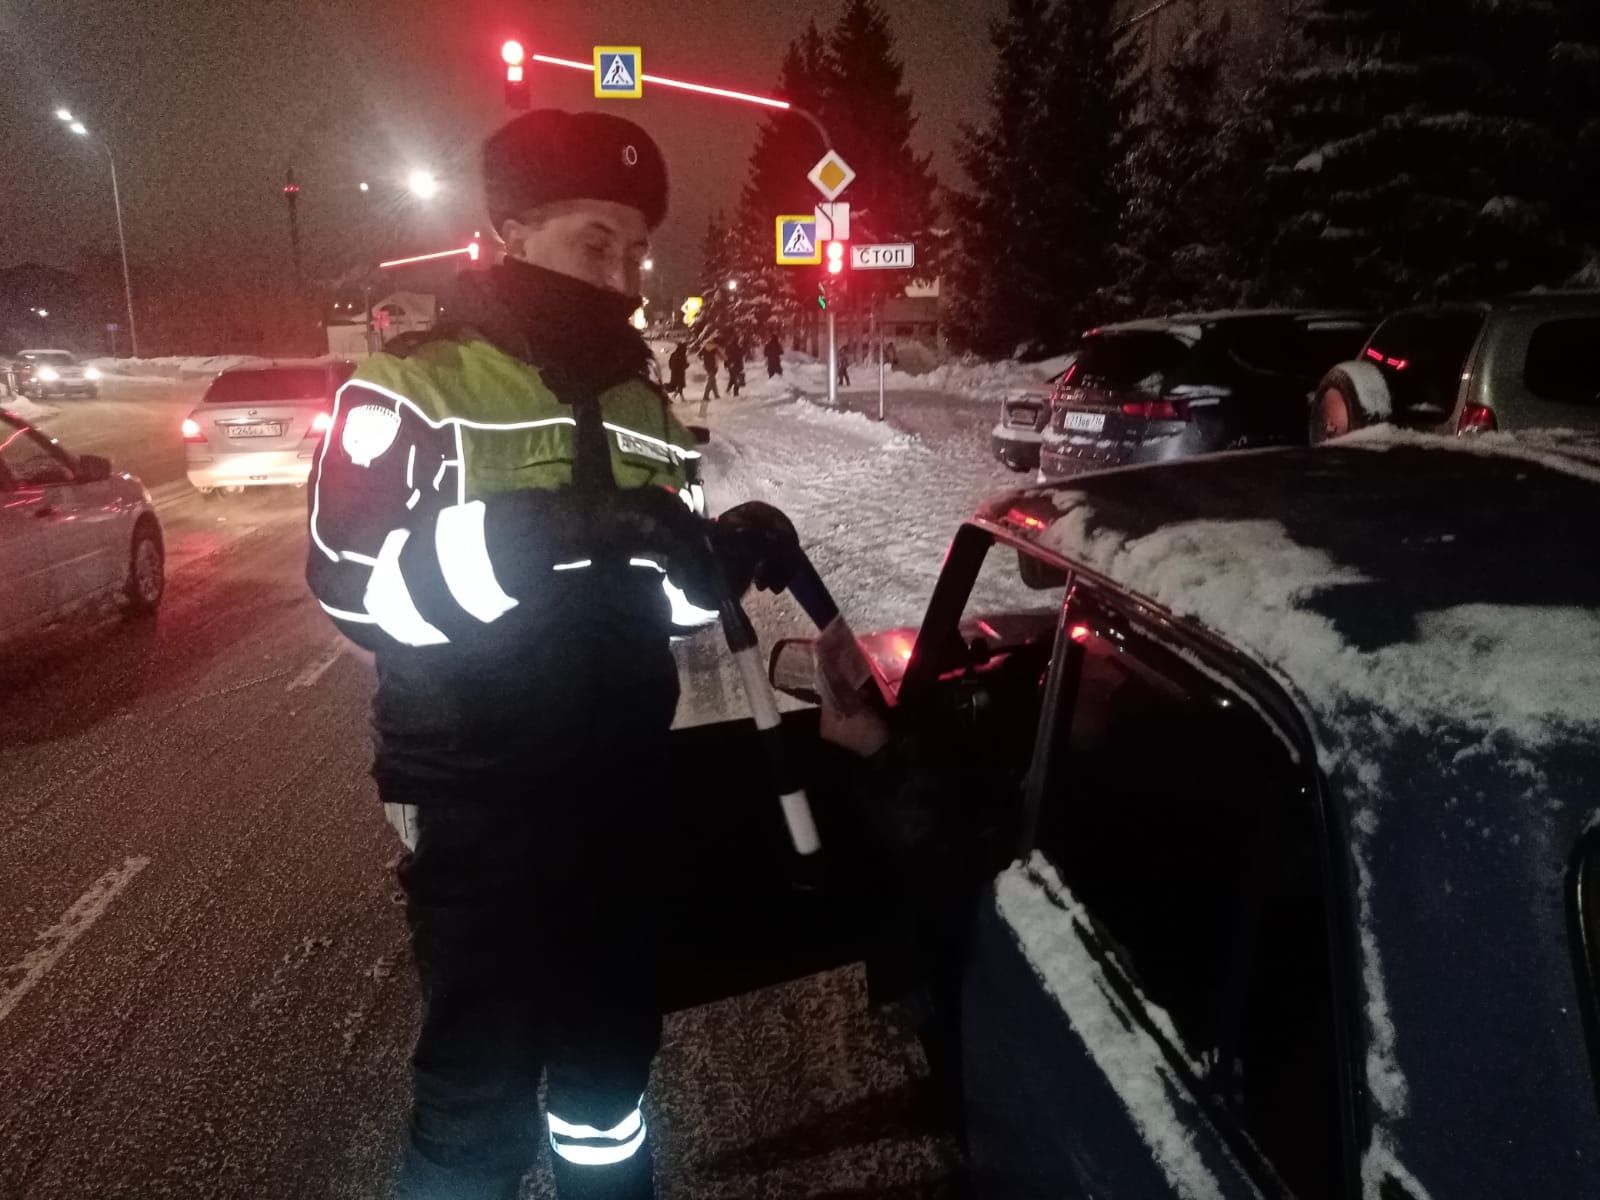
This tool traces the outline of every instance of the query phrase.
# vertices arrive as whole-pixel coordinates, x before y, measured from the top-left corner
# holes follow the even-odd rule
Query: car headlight
[[[101,373],[98,368],[91,365],[84,368],[84,378],[91,382],[98,382],[101,378]]]
[[[39,368],[36,373],[36,378],[42,382],[54,382],[59,381],[60,377],[59,372],[51,367],[45,366]]]

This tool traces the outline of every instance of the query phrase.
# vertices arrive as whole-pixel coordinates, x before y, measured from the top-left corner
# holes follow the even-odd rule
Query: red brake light
[[[1025,512],[1019,508],[1012,508],[1007,515],[1007,520],[1030,530],[1043,530],[1047,528],[1047,522],[1036,516]]]
[[[1497,431],[1497,421],[1493,410],[1483,405],[1470,404],[1466,405],[1458,422],[1458,434],[1493,432]]]
[[[319,434],[327,432],[332,426],[332,417],[330,413],[323,411],[316,414],[311,423],[311,432]]]
[[[181,428],[183,440],[187,442],[202,442],[206,440],[198,422],[192,418],[184,418]]]
[[[1370,347],[1365,350],[1365,356],[1374,361],[1380,363],[1384,361],[1384,356],[1381,351]]]
[[[1150,420],[1183,421],[1189,418],[1182,401],[1162,400],[1123,403],[1120,409],[1125,416],[1140,417]]]

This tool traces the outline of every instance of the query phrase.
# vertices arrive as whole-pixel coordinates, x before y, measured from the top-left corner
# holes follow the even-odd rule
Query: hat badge
[[[637,166],[639,160],[638,151],[634,145],[630,144],[625,146],[622,153],[622,157],[625,164],[630,167]]]

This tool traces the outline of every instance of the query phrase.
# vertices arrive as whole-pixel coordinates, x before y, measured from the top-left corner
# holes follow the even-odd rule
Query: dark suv
[[[1359,313],[1286,310],[1191,315],[1124,323],[1093,330],[1084,338],[1078,359],[1056,387],[1040,454],[1040,478],[1060,478],[1103,467],[1167,460],[1232,449],[1306,443],[1308,437],[1303,414],[1318,382],[1330,366],[1359,352],[1377,322]]]

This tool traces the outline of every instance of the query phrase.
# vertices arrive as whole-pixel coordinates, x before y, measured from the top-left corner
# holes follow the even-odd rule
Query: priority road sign
[[[640,98],[642,94],[642,51],[640,47],[596,46],[594,50],[594,93],[597,98]]]
[[[915,266],[915,246],[909,243],[891,244],[855,244],[851,246],[851,264],[853,270],[886,269],[908,269]]]
[[[820,263],[822,258],[822,248],[818,233],[817,221],[814,214],[782,215],[776,218],[776,264],[781,265],[815,265]]]
[[[807,177],[823,196],[825,200],[834,201],[850,184],[856,177],[856,173],[836,151],[830,149],[813,168]]]

